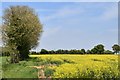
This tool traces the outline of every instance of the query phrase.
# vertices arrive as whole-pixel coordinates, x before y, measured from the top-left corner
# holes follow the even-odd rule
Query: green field
[[[44,67],[45,76],[47,77],[51,76],[53,78],[95,78],[99,79],[103,78],[117,78],[119,77],[118,72],[119,74],[118,67],[118,55],[68,55],[62,54],[64,55],[30,55],[30,59],[29,59],[25,61],[20,61],[20,63],[14,64],[10,64],[7,62],[6,61],[6,57],[3,57],[2,60],[3,78],[37,78],[37,69],[28,66],[35,66],[46,65],[45,69]],[[54,66],[46,66],[49,64],[54,64]]]

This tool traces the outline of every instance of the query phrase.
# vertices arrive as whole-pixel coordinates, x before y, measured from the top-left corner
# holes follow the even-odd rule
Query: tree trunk
[[[29,54],[28,56],[29,52],[29,50],[25,50],[23,51],[19,51],[20,53],[20,57],[19,55],[20,60],[24,60],[29,58]]]
[[[19,63],[19,55],[17,53],[13,53],[12,55],[11,53],[11,58],[10,63]]]
[[[18,46],[17,49],[19,52],[19,58],[21,61],[29,58],[29,54],[28,56],[29,53],[29,50],[22,47],[23,46]]]

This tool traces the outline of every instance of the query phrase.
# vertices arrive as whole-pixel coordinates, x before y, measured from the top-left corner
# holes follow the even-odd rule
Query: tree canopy
[[[3,17],[3,22],[2,29],[3,29],[2,31],[4,44],[5,46],[9,46],[12,50],[17,50],[19,54],[19,58],[22,60],[28,58],[28,56],[29,50],[37,46],[40,35],[41,37],[42,29],[42,25],[37,15],[34,10],[34,9],[31,8],[27,6],[10,6],[10,7],[5,9]]]
[[[115,54],[116,52],[116,54],[119,53],[120,49],[120,46],[118,44],[114,44],[112,47],[112,48]]]

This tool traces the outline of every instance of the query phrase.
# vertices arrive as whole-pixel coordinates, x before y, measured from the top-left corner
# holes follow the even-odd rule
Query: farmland
[[[3,13],[1,15],[2,19],[2,23],[0,25],[0,31],[1,29],[0,38],[0,57],[1,63],[0,61],[1,68],[0,75],[2,75],[3,80],[7,80],[4,78],[14,78],[18,80],[22,78],[26,78],[34,80],[33,77],[38,79],[42,78],[49,79],[65,79],[78,78],[84,80],[90,78],[90,80],[115,80],[120,78],[120,64],[117,63],[120,62],[120,58],[118,58],[120,54],[120,46],[119,41],[116,40],[118,37],[116,32],[118,31],[116,21],[118,21],[116,12],[117,10],[118,4],[114,3],[80,3],[70,2],[66,3],[60,2],[54,2],[49,4],[48,2],[42,3],[35,2],[33,3],[29,2],[23,3],[11,3],[7,2],[2,4],[2,8]]]
[[[59,54],[57,55],[29,55],[30,57],[31,58],[26,61],[21,61],[20,63],[14,64],[10,64],[7,62],[6,61],[5,56],[2,61],[3,69],[3,77],[6,78],[21,78],[19,77],[26,78],[37,78],[37,69],[29,67],[30,66],[36,66],[52,64],[55,66],[48,66],[44,68],[44,72],[46,77],[52,76],[50,77],[55,78],[95,78],[99,79],[103,78],[117,78],[119,77],[118,72],[119,74],[118,65],[118,55],[71,55]]]

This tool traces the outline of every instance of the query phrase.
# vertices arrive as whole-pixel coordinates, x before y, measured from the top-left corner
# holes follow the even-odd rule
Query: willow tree
[[[10,6],[10,7],[5,9],[4,11],[3,18],[3,26],[2,24],[3,31],[2,29],[3,33],[2,32],[3,36],[4,45],[10,48],[11,54],[13,59],[19,59],[15,57],[19,57],[20,60],[23,60],[29,58],[28,53],[29,55],[29,50],[30,50],[35,47],[37,46],[40,35],[41,37],[42,31],[42,25],[40,21],[39,20],[38,16],[35,12],[34,9],[31,8],[27,6]],[[14,60],[13,61],[14,63]]]

